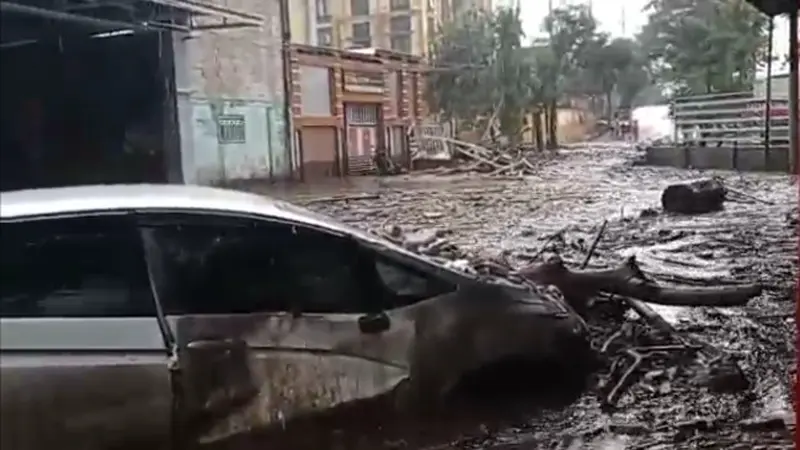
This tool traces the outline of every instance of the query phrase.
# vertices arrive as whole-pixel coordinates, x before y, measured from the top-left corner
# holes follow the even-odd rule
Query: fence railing
[[[453,137],[453,124],[445,121],[427,121],[421,121],[411,126],[408,131],[410,150],[412,159],[449,159],[451,156],[450,144],[442,140],[432,139],[423,139],[426,137],[442,137],[449,138]]]
[[[783,147],[789,144],[789,106],[788,98],[773,98],[769,104],[769,115],[766,99],[755,97],[752,92],[739,92],[735,93],[702,95],[676,98],[671,102],[671,114],[674,124],[674,142],[710,146],[765,145],[768,141],[771,146]]]

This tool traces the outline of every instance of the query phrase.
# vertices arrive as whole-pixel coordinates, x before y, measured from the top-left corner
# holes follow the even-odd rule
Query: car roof
[[[357,229],[341,223],[333,219],[287,202],[261,195],[226,189],[192,185],[144,184],[115,184],[46,188],[12,191],[0,193],[0,216],[3,220],[53,215],[76,214],[103,211],[121,211],[128,210],[167,209],[227,212],[241,214],[255,215],[306,224],[339,232],[375,238]]]

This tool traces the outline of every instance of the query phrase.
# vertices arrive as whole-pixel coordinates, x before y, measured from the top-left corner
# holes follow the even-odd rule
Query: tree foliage
[[[536,117],[535,124],[539,124],[539,115],[544,115],[551,147],[556,145],[556,106],[575,97],[597,97],[605,99],[605,104],[610,111],[613,94],[617,93],[622,103],[630,103],[649,81],[641,51],[637,43],[626,39],[612,39],[598,31],[598,24],[587,6],[566,6],[553,10],[543,23],[543,29],[549,35],[545,42],[525,46],[519,8],[499,8],[492,12],[470,11],[444,27],[430,48],[430,61],[433,67],[427,79],[428,104],[447,119],[456,119],[462,124],[483,125],[486,120],[496,120],[501,133],[512,139],[524,128],[524,115],[531,112]]]
[[[458,119],[464,122],[473,123],[480,118],[496,117],[504,133],[516,134],[521,125],[521,114],[539,83],[522,46],[523,31],[518,8],[501,8],[493,13],[471,11],[445,27],[432,45],[431,52],[431,62],[434,68],[428,79],[428,102],[448,119]]]
[[[652,0],[648,5],[648,21],[639,38],[651,62],[650,70],[659,81],[671,84],[678,92],[690,94],[750,90],[753,84],[758,64],[765,60],[767,19],[745,0]]]

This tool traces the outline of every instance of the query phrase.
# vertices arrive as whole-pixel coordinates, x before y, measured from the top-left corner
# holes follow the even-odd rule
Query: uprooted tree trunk
[[[726,199],[726,189],[717,179],[705,179],[685,183],[670,185],[662,192],[661,201],[663,209],[668,212],[683,214],[698,214],[711,212],[721,210]]]
[[[630,258],[618,268],[601,270],[569,270],[560,258],[555,257],[542,264],[528,266],[518,271],[519,275],[534,283],[554,285],[560,289],[568,302],[579,313],[586,311],[590,299],[601,292],[637,299],[650,303],[674,306],[703,306],[722,307],[743,306],[752,298],[761,294],[762,286],[754,284],[702,288],[690,287],[663,287],[645,276],[637,264],[634,257]]]

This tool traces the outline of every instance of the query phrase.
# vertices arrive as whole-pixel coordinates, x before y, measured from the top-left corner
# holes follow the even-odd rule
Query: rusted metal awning
[[[798,11],[800,8],[800,3],[796,0],[746,0],[751,4],[767,15],[773,16],[787,14]]]
[[[199,25],[195,20],[190,21],[190,29],[194,30],[232,28],[241,27],[260,27],[265,21],[265,17],[248,12],[233,9],[213,4],[207,1],[187,0],[140,0],[144,2],[163,6],[187,13],[194,19],[200,17],[207,19],[213,19],[215,23],[210,23],[204,19]]]
[[[23,23],[30,29],[34,20],[53,22],[58,22],[74,30],[81,26],[91,33],[111,32],[117,30],[144,31],[185,31],[245,27],[259,27],[265,22],[265,18],[259,15],[212,4],[208,1],[185,0],[63,0],[56,2],[39,2],[34,6],[24,0],[2,0],[0,4],[0,10],[3,14],[3,23],[15,25]]]

